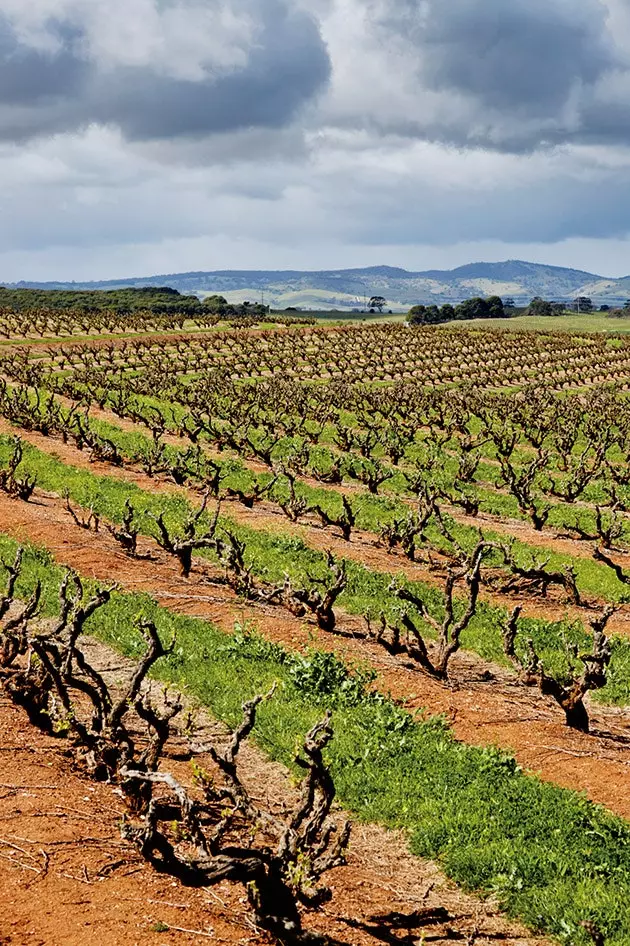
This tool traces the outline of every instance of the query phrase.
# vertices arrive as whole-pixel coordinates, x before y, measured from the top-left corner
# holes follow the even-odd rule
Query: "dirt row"
[[[455,655],[451,685],[443,685],[390,655],[364,638],[365,626],[363,620],[340,612],[337,634],[326,634],[279,608],[257,607],[237,598],[227,586],[218,583],[219,570],[199,559],[190,580],[182,579],[172,559],[160,551],[153,541],[143,540],[141,547],[152,559],[132,560],[123,555],[109,534],[92,534],[75,526],[58,497],[37,497],[37,502],[23,503],[0,494],[0,530],[18,539],[47,547],[58,562],[74,568],[81,574],[108,584],[115,580],[124,591],[144,591],[175,612],[209,619],[228,633],[237,621],[249,620],[268,638],[298,650],[312,646],[334,651],[351,662],[371,663],[377,672],[377,686],[411,708],[422,707],[432,713],[442,713],[451,721],[456,737],[472,744],[497,745],[513,752],[521,765],[555,784],[582,791],[620,815],[630,818],[630,767],[628,748],[630,744],[630,717],[626,711],[592,705],[592,735],[582,735],[566,728],[561,711],[534,690],[520,686],[513,675],[465,651]]]
[[[539,550],[543,555],[547,551],[576,558],[591,559],[596,542],[575,539],[554,529],[546,527],[538,531],[527,521],[505,517],[482,511],[475,517],[466,514],[458,507],[442,502],[440,507],[458,523],[476,529],[485,527],[507,538],[512,537]],[[147,437],[146,427],[127,418],[122,418],[110,411],[93,404],[90,408],[90,416],[113,425],[128,433],[137,433]],[[352,496],[368,496],[366,488],[357,483],[328,484],[302,473],[297,479],[301,483],[309,487]],[[236,459],[254,474],[270,474],[270,468],[260,460],[239,455]],[[221,451],[204,442],[203,450],[208,457],[221,460],[234,455],[229,451]],[[180,448],[189,441],[165,432],[162,438],[164,443]],[[396,499],[413,510],[417,504],[412,498],[396,495]],[[68,397],[57,395],[58,402],[69,408],[76,403]],[[595,510],[594,503],[575,501],[575,507]],[[507,496],[509,492],[492,484],[479,483],[479,485],[491,487],[494,491]],[[618,556],[623,560],[630,558],[630,552],[619,550]],[[392,498],[392,494],[383,493],[384,498]]]
[[[103,335],[69,336],[65,338],[48,339],[31,337],[14,341],[7,340],[2,343],[3,350],[44,349],[53,349],[74,345],[98,348],[113,346],[118,348],[129,342],[150,340],[161,346],[180,341],[196,340],[202,337],[220,333],[238,334],[244,331],[255,335],[267,332],[285,332],[294,326],[276,326],[272,328],[251,327],[246,329],[226,326],[221,328],[214,326],[176,332],[143,332]],[[314,326],[310,325],[296,325],[295,328],[301,328],[306,335],[316,329],[331,331],[340,326],[323,324]]]
[[[504,518],[482,511],[475,517],[465,514],[460,508],[441,502],[441,506],[457,523],[474,528],[487,528],[507,537],[513,537],[544,552],[548,551],[577,558],[591,558],[595,542],[579,540],[559,534],[557,530],[546,527],[539,531],[528,522],[521,519]],[[90,405],[90,416],[118,427],[127,433],[139,433],[146,437],[148,428],[129,419],[119,417],[111,411]],[[368,496],[366,488],[358,483],[329,484],[321,482],[314,477],[301,474],[297,479],[306,486],[352,496]],[[236,459],[254,474],[270,473],[269,467],[261,461],[239,455]],[[223,460],[232,453],[220,452],[204,442],[203,449],[208,457]],[[162,439],[166,443],[179,448],[188,441],[171,434],[165,434]],[[412,509],[417,505],[412,498],[396,495],[397,500]],[[57,395],[58,400],[68,408],[75,403],[69,398]],[[575,506],[594,510],[594,504],[576,501]],[[498,489],[492,483],[494,490],[508,496],[508,489]],[[619,557],[623,559],[629,557],[630,553],[620,552]],[[393,494],[383,493],[384,498],[391,498]]]
[[[68,763],[63,740],[47,737],[29,724],[25,714],[0,695],[0,758],[3,767],[0,788],[0,885],[3,892],[0,943],[15,946],[81,946],[94,935],[103,946],[161,946],[198,943],[209,938],[216,943],[262,945],[272,940],[254,927],[247,912],[242,887],[225,882],[204,890],[187,887],[151,869],[131,845],[120,840],[119,827],[126,808],[117,788],[88,780]],[[329,938],[330,945],[376,946],[386,929],[371,918],[394,910],[408,915],[424,909],[445,909],[447,915],[419,930],[438,944],[464,938],[477,929],[479,945],[498,940],[512,946],[531,946],[545,943],[502,917],[493,903],[464,895],[440,873],[436,865],[409,854],[403,835],[370,825],[354,826],[347,865],[328,874],[334,897],[320,913],[307,915],[305,927]],[[239,755],[239,773],[259,805],[280,819],[295,800],[296,790],[284,768],[267,760],[253,745],[246,744]],[[84,648],[90,661],[112,686],[121,687],[134,666],[102,645],[87,641]],[[205,714],[196,714],[198,742],[222,745],[228,731]],[[167,757],[163,767],[188,786],[191,774],[188,764]],[[212,772],[212,762],[202,754],[196,761]]]
[[[346,542],[330,529],[325,529],[312,517],[301,520],[299,525],[290,524],[277,504],[262,501],[251,510],[237,502],[224,503],[224,513],[240,524],[256,529],[296,535],[304,540],[309,546],[325,551],[330,550],[336,555],[384,572],[403,575],[408,578],[439,586],[441,582],[439,575],[425,564],[410,562],[397,550],[390,554],[378,545],[372,533],[353,530],[352,541]],[[152,493],[175,494],[184,496],[194,505],[200,502],[200,492],[149,476],[138,469],[130,467],[119,468],[99,461],[91,462],[87,453],[71,445],[33,431],[20,431],[20,438],[63,462],[99,475],[117,478]],[[503,595],[484,588],[481,598],[489,603],[509,609],[517,603],[522,604],[524,616],[553,621],[561,621],[567,618],[584,622],[590,614],[588,607],[579,608],[568,605],[560,590],[550,589],[547,597],[530,596],[524,599],[511,595]],[[609,632],[630,637],[630,605],[621,607],[608,624]],[[0,418],[0,433],[15,434],[15,428]],[[601,606],[602,601],[590,601],[593,608]]]

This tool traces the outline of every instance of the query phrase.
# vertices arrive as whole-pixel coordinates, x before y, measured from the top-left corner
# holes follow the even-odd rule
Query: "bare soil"
[[[22,713],[0,696],[0,885],[4,895],[0,927],[0,946],[77,946],[96,936],[104,946],[214,942],[257,945],[270,942],[249,921],[241,888],[225,883],[205,891],[188,889],[155,872],[118,835],[124,804],[113,787],[88,781],[70,765],[63,743],[34,731]],[[513,751],[520,764],[545,780],[580,791],[624,817],[630,818],[630,716],[627,711],[590,706],[594,731],[587,737],[566,728],[560,710],[517,682],[513,675],[465,651],[455,655],[451,685],[442,685],[364,639],[363,621],[340,611],[338,634],[328,635],[278,609],[257,607],[237,599],[210,564],[197,560],[190,580],[182,580],[174,563],[150,539],[141,542],[148,559],[135,562],[125,557],[109,534],[87,532],[74,525],[59,497],[36,492],[35,502],[24,504],[0,495],[0,529],[18,539],[46,546],[58,561],[104,583],[118,582],[125,591],[146,591],[171,610],[208,619],[228,633],[237,620],[251,619],[263,635],[298,650],[314,645],[334,651],[350,661],[370,662],[378,672],[377,685],[410,707],[445,714],[459,739],[474,744],[494,744]],[[334,901],[305,925],[340,944],[370,946],[383,941],[383,931],[369,918],[393,910],[409,913],[419,908],[445,906],[450,920],[417,932],[418,940],[443,943],[477,934],[476,943],[502,942],[514,946],[546,942],[503,920],[493,904],[464,896],[445,880],[436,866],[409,855],[404,837],[375,826],[355,826],[348,865],[333,872]],[[252,510],[230,503],[228,515],[248,526],[300,535],[311,545],[381,569],[436,583],[436,573],[376,547],[373,534],[356,532],[348,544],[312,521],[292,527],[274,504],[264,503]],[[285,772],[250,746],[242,752],[245,777],[272,810],[282,810],[295,794]],[[90,462],[85,454],[35,433],[19,431],[22,438],[68,462],[158,492],[181,492],[196,500],[196,494],[152,479],[137,471]],[[483,516],[473,520],[449,509],[458,521],[490,527],[546,549],[590,557],[590,545],[535,531],[528,524]],[[558,620],[568,612],[561,599],[526,600],[526,614]],[[128,663],[94,642],[90,651],[115,674],[128,672]],[[610,624],[615,633],[630,634],[630,608],[623,609]],[[206,733],[220,737],[225,731],[205,716]],[[124,428],[136,427],[105,412],[93,411]],[[511,605],[516,599],[487,594],[486,600]],[[163,342],[186,336],[149,334],[145,336]],[[127,339],[104,338],[90,344],[123,344]],[[262,463],[243,461],[253,470],[268,471]],[[364,492],[363,488],[345,485],[342,492]],[[572,610],[582,621],[589,612]],[[41,341],[42,346],[68,345]],[[14,430],[0,421],[0,430]]]
[[[353,530],[351,542],[346,542],[331,529],[323,529],[313,516],[302,520],[298,525],[291,524],[276,504],[264,501],[250,510],[236,501],[224,504],[225,511],[237,522],[255,528],[295,534],[315,549],[326,550],[376,569],[437,585],[441,582],[439,574],[421,563],[411,563],[396,549],[391,555],[378,545],[372,533]],[[85,451],[33,431],[19,431],[22,439],[63,462],[99,475],[116,478],[150,492],[183,495],[193,504],[200,502],[200,494],[189,488],[175,485],[157,477],[150,477],[138,469],[127,466],[122,468],[98,461],[92,462]],[[568,617],[574,620],[584,621],[589,615],[589,607],[579,608],[567,604],[562,590],[552,587],[546,597],[501,594],[489,591],[487,587],[482,591],[481,599],[495,605],[511,608],[517,603],[522,605],[524,616],[560,622]],[[622,606],[609,622],[608,628],[611,633],[630,636],[630,604]],[[0,433],[14,433],[14,428],[0,418]],[[595,609],[604,602],[592,599],[586,603]]]
[[[0,759],[2,763],[0,790],[0,883],[3,894],[0,943],[13,946],[81,946],[94,936],[102,946],[127,946],[199,943],[208,940],[228,944],[266,944],[273,940],[255,928],[247,912],[242,887],[225,882],[204,890],[187,887],[151,869],[131,845],[120,839],[119,825],[126,808],[116,787],[91,781],[71,766],[63,740],[47,737],[29,724],[25,714],[0,695]],[[374,826],[356,826],[346,866],[328,874],[334,889],[333,899],[320,913],[306,916],[305,927],[328,938],[327,943],[370,946],[382,941],[383,924],[375,924],[370,918],[395,910],[406,914],[439,907],[447,909],[448,917],[420,928],[437,944],[463,938],[477,929],[480,945],[499,940],[511,946],[532,946],[545,941],[504,920],[494,905],[462,894],[443,877],[436,865],[408,853],[403,835]],[[251,745],[242,747],[239,772],[260,805],[279,818],[293,802],[296,791],[282,767],[267,760]],[[132,665],[97,642],[87,642],[88,659],[110,681],[121,681],[132,671]],[[204,714],[197,719],[199,741],[219,745],[228,736],[225,729]],[[186,765],[167,758],[163,766],[186,784]],[[200,755],[198,762],[207,768],[208,758]]]
[[[455,655],[451,685],[443,685],[383,651],[379,646],[365,640],[363,620],[341,613],[336,635],[327,634],[277,608],[256,607],[237,598],[228,587],[217,583],[218,570],[199,560],[190,579],[182,579],[172,560],[147,539],[141,549],[151,554],[152,560],[131,560],[121,553],[110,535],[90,533],[75,526],[57,497],[39,498],[37,504],[14,501],[0,493],[0,528],[20,541],[28,541],[48,548],[59,563],[75,568],[80,574],[109,583],[116,580],[125,591],[145,591],[172,611],[209,619],[229,633],[237,620],[252,620],[263,635],[296,649],[314,645],[337,653],[352,662],[372,663],[378,674],[377,685],[408,705],[447,715],[457,737],[473,744],[498,745],[513,752],[521,765],[553,783],[581,791],[620,815],[630,818],[630,767],[628,748],[630,744],[630,716],[627,711],[591,705],[592,735],[583,735],[566,728],[561,711],[552,703],[544,701],[537,692],[521,686],[509,672],[488,664],[469,652]]]
[[[442,508],[458,523],[475,528],[487,527],[507,538],[511,536],[523,542],[541,549],[578,558],[591,558],[596,543],[584,540],[578,540],[560,533],[555,528],[545,527],[537,531],[532,524],[521,519],[502,517],[482,511],[475,517],[466,514],[458,507],[443,503]],[[367,488],[355,482],[345,482],[341,484],[325,484],[311,476],[300,474],[298,481],[314,489],[325,489],[336,493],[356,496],[367,495]],[[110,423],[127,432],[147,434],[146,427],[127,418],[120,418],[111,411],[91,405],[89,414],[96,419]],[[253,473],[270,473],[269,467],[261,461],[238,454],[238,460]],[[229,451],[220,452],[205,442],[202,447],[207,456],[217,459],[223,459],[227,456],[236,455]],[[181,447],[183,441],[173,434],[164,434],[162,439],[171,446]],[[484,487],[508,496],[510,491],[490,483],[482,483]],[[415,507],[414,499],[397,495],[397,500],[411,508]],[[595,509],[595,504],[576,501],[575,507]],[[72,399],[57,395],[58,400],[67,406],[73,405]],[[630,552],[621,551],[618,556],[623,559],[630,556]]]

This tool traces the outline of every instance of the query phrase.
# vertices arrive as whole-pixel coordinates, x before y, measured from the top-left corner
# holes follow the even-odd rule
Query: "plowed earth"
[[[90,781],[70,763],[63,740],[47,737],[29,725],[26,714],[0,696],[0,886],[3,902],[0,917],[0,944],[10,946],[81,946],[95,938],[101,946],[166,946],[205,942],[259,946],[273,941],[256,929],[248,915],[241,886],[225,882],[204,890],[184,886],[153,870],[118,833],[125,806],[115,787]],[[307,915],[304,926],[325,936],[329,945],[375,946],[387,930],[382,923],[374,936],[374,917],[394,910],[406,914],[443,907],[448,915],[419,927],[413,937],[425,935],[436,944],[465,939],[476,929],[478,945],[499,941],[509,946],[532,946],[546,942],[504,920],[491,902],[482,902],[461,894],[432,864],[408,854],[403,836],[372,826],[358,826],[354,831],[347,865],[329,874],[334,890],[333,900],[320,913]],[[239,756],[239,774],[260,805],[279,819],[295,800],[295,790],[283,768],[266,760],[254,747],[245,744]],[[87,644],[87,657],[111,684],[115,678],[120,686],[133,666],[100,644]],[[199,742],[221,744],[227,732],[204,714],[197,719]],[[163,766],[186,785],[186,765],[167,757]],[[406,933],[394,934],[389,942],[410,943]],[[198,756],[199,765],[211,767],[207,756]]]
[[[526,521],[499,516],[481,511],[476,517],[464,514],[460,508],[441,503],[442,508],[459,523],[475,528],[485,527],[507,537],[512,536],[523,542],[541,549],[580,558],[591,558],[595,543],[585,540],[577,540],[546,526],[539,531]],[[140,424],[125,418],[120,418],[111,411],[90,405],[90,414],[93,418],[107,422],[128,432],[147,435],[147,429]],[[316,489],[324,488],[330,491],[353,496],[367,495],[367,489],[355,482],[345,482],[341,484],[325,484],[308,475],[299,475],[298,481]],[[254,473],[270,473],[269,467],[257,459],[239,456],[239,461]],[[204,451],[208,456],[224,459],[229,452],[220,453],[208,444],[202,444]],[[173,446],[181,447],[183,441],[174,435],[165,434],[162,439]],[[397,495],[397,500],[414,509],[414,500]],[[69,407],[74,403],[71,399],[57,396],[58,401]],[[576,502],[575,507],[595,509],[595,504]],[[506,490],[500,490],[493,484],[484,484],[494,490],[509,495]],[[486,458],[484,462],[493,462]]]
[[[150,540],[143,540],[141,550],[151,555],[151,560],[132,560],[124,556],[109,534],[88,532],[75,526],[59,498],[37,496],[37,502],[17,502],[0,493],[0,530],[14,536],[19,541],[28,541],[48,548],[58,562],[75,568],[80,574],[109,583],[116,580],[124,590],[147,592],[172,611],[209,619],[228,633],[236,620],[251,619],[262,634],[295,649],[314,645],[335,651],[350,661],[370,662],[378,672],[378,686],[411,706],[447,715],[458,738],[474,744],[493,744],[512,750],[520,763],[543,778],[569,788],[585,791],[591,799],[630,819],[630,720],[626,712],[592,705],[592,734],[587,736],[568,730],[558,707],[543,700],[537,692],[519,685],[513,675],[468,653],[458,652],[453,661],[452,685],[445,686],[387,654],[378,646],[365,640],[363,619],[341,613],[335,635],[320,632],[314,625],[302,622],[281,608],[256,607],[237,598],[227,586],[218,583],[219,570],[199,559],[189,580],[182,579],[172,560]]]
[[[433,584],[440,584],[440,579],[433,570],[419,563],[411,563],[397,550],[391,555],[377,545],[374,534],[353,530],[351,542],[346,542],[331,529],[323,529],[312,517],[295,525],[291,524],[276,504],[263,502],[250,509],[237,502],[224,503],[225,513],[241,524],[262,530],[294,533],[314,548],[331,551],[338,555],[386,572],[393,572]],[[158,477],[150,477],[140,470],[128,467],[120,468],[101,462],[91,462],[87,453],[73,446],[35,432],[20,430],[20,438],[66,463],[102,476],[111,476],[153,493],[164,492],[186,496],[192,504],[200,503],[200,494],[190,489],[163,482]],[[576,608],[566,604],[564,593],[552,588],[546,597],[505,595],[491,592],[485,587],[481,595],[482,600],[509,608],[518,603],[522,605],[524,616],[559,621],[567,617],[583,621],[589,616],[588,608]],[[613,616],[608,625],[608,632],[630,636],[630,605],[625,605]],[[0,420],[0,433],[15,433],[15,429],[4,420]],[[587,604],[596,606],[599,602],[591,600]]]
[[[96,938],[101,946],[167,946],[208,941],[258,946],[271,941],[249,921],[241,887],[224,883],[204,891],[184,887],[153,871],[118,835],[124,803],[113,787],[91,782],[72,767],[63,743],[33,730],[24,714],[0,696],[0,946],[80,946]],[[141,541],[141,550],[151,557],[132,562],[107,533],[94,534],[75,526],[59,497],[36,492],[34,503],[19,503],[0,493],[0,531],[48,548],[58,562],[105,583],[118,582],[122,590],[147,592],[172,611],[209,619],[229,634],[236,620],[251,619],[263,635],[298,650],[312,645],[331,650],[352,661],[370,662],[378,672],[377,685],[408,705],[448,716],[457,738],[475,744],[493,744],[512,750],[521,764],[544,779],[578,791],[630,819],[630,718],[626,712],[590,705],[593,732],[588,737],[568,730],[558,707],[518,683],[512,674],[465,652],[454,656],[452,684],[443,686],[364,639],[364,621],[340,611],[337,635],[326,635],[279,609],[245,604],[220,582],[217,568],[197,558],[190,580],[182,579],[173,561],[150,540]],[[483,944],[499,941],[510,946],[531,946],[545,942],[504,921],[490,902],[481,903],[453,889],[434,866],[407,853],[405,838],[374,825],[354,828],[348,864],[330,877],[334,900],[304,925],[329,937],[331,944],[374,946],[378,942],[446,942],[455,939]],[[273,504],[265,503],[252,510],[231,503],[225,511],[242,524],[270,531],[293,531],[310,544],[385,571],[396,571],[421,580],[437,581],[435,574],[374,546],[374,535],[356,532],[348,544],[311,521],[292,527]],[[243,752],[243,775],[272,812],[280,812],[292,799],[294,791],[284,771],[249,746]],[[197,494],[161,483],[137,471],[90,462],[84,453],[35,433],[20,431],[24,439],[69,463],[152,490],[186,492],[194,503]],[[429,907],[446,907],[449,920],[388,939],[383,928],[371,929],[370,917],[395,909],[406,913]],[[590,555],[590,547],[535,532],[526,524],[483,517],[483,523],[536,545],[576,555]],[[557,619],[568,613],[562,599],[526,600],[526,614]],[[128,670],[129,664],[100,645],[90,644],[96,666]],[[630,633],[630,608],[618,613],[610,627],[615,633]],[[130,430],[135,426],[104,412],[92,412]],[[221,736],[221,728],[205,717],[207,733]],[[487,600],[513,605],[515,599],[487,594]],[[267,470],[260,463],[244,461],[253,470]],[[16,431],[2,421],[0,431]],[[107,337],[93,344],[111,345]],[[583,620],[588,611],[573,612]],[[46,347],[68,344],[41,342]]]

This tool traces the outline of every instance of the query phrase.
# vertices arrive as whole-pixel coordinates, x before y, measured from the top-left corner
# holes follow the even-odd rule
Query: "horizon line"
[[[373,272],[380,270],[390,270],[414,276],[420,276],[430,273],[439,273],[450,274],[475,266],[493,266],[509,264],[522,264],[554,270],[579,273],[593,278],[617,281],[630,278],[630,274],[618,276],[609,276],[577,268],[521,259],[510,258],[498,260],[475,260],[450,269],[438,268],[431,268],[423,270],[412,270],[383,263],[378,265],[335,268],[300,269],[294,268],[289,269],[253,268],[203,270],[199,269],[139,276],[80,279],[22,279],[11,282],[0,281],[0,286],[7,288],[14,288],[31,285],[82,285],[102,283],[126,283],[158,279],[166,279],[178,277],[226,274],[250,274],[255,275],[271,273],[284,274],[296,273],[313,275],[331,273]]]

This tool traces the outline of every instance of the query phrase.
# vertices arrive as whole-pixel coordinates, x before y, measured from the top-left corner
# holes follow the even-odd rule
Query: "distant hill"
[[[630,276],[613,279],[583,271],[516,260],[493,263],[471,263],[452,270],[431,270],[415,272],[388,266],[326,271],[283,271],[229,270],[167,274],[148,277],[93,282],[4,284],[13,288],[96,290],[114,290],[166,285],[184,294],[194,294],[202,297],[210,293],[222,293],[230,302],[259,301],[264,295],[264,302],[275,308],[351,309],[362,308],[366,299],[373,295],[385,296],[389,308],[402,311],[414,304],[456,302],[471,296],[496,294],[513,298],[517,304],[524,304],[537,294],[549,300],[568,301],[579,295],[588,295],[598,304],[623,303],[630,295]]]

